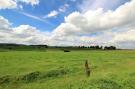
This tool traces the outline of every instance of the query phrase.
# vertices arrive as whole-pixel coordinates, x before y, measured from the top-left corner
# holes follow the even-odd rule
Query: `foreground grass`
[[[47,51],[43,52],[37,51],[7,51],[0,52],[0,89],[135,89],[135,69],[134,71],[135,65],[135,51],[125,50],[118,50],[116,51],[73,51],[66,53],[65,53],[61,51]],[[89,60],[89,64],[91,64],[92,72],[91,76],[88,79],[85,74],[84,67],[84,63],[86,59]]]

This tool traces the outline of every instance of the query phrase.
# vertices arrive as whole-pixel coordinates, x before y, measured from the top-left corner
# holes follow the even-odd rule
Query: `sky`
[[[135,49],[135,0],[0,0],[0,43],[7,43],[28,44],[45,44],[53,46],[76,46],[83,45],[87,46],[94,45],[101,45],[106,46],[113,45],[119,48],[130,49]]]

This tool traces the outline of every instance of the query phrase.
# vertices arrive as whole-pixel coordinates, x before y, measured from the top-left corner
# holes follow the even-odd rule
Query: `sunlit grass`
[[[37,51],[14,51],[0,52],[0,80],[1,84],[0,85],[0,89],[133,89],[135,88],[134,83],[135,85],[135,51],[126,50],[108,51],[73,51],[66,53],[62,51],[58,51],[54,50],[56,51],[47,51],[43,52]],[[84,64],[86,59],[89,60],[90,67],[92,68],[92,72],[90,77],[86,77],[84,68]],[[1,81],[4,77],[5,81]]]

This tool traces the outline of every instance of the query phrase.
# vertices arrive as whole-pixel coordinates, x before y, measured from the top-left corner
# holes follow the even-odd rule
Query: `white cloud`
[[[14,9],[21,6],[17,4],[19,3],[17,2],[23,2],[27,4],[31,4],[33,6],[34,5],[38,5],[39,4],[39,0],[0,0],[0,9]],[[22,6],[21,7],[22,9]]]
[[[69,6],[68,4],[65,4],[59,8],[60,13],[61,12],[65,12],[66,10]]]
[[[135,41],[135,30],[127,30],[129,31],[123,32],[120,34],[116,34],[112,41],[117,42],[131,41]]]
[[[31,4],[33,6],[34,5],[38,5],[39,4],[39,0],[15,0],[18,1],[23,2],[27,4]]]
[[[76,12],[71,13],[69,16],[65,17],[65,22],[61,24],[53,31],[49,33],[47,32],[42,32],[37,29],[34,27],[27,25],[21,25],[17,27],[13,28],[10,27],[10,22],[6,19],[4,17],[0,17],[0,27],[3,27],[1,28],[0,29],[0,42],[22,43],[29,44],[40,44],[59,45],[115,45],[121,48],[134,48],[135,50],[135,35],[134,37],[135,31],[135,9],[134,11],[135,5],[135,1],[133,0],[130,2],[128,2],[123,5],[122,5],[115,10],[114,11],[108,10],[109,11],[104,11],[101,9],[93,10],[89,10],[84,13]]]
[[[0,9],[12,9],[17,7],[17,3],[13,0],[0,0]]]
[[[28,17],[36,20],[41,21],[53,26],[54,25],[41,17],[35,16],[28,13],[23,12],[19,12],[19,13],[24,15]]]
[[[54,10],[52,11],[47,15],[42,18],[48,18],[55,17],[60,13],[58,11]]]
[[[37,28],[27,25],[21,25],[17,27],[13,28],[11,27],[9,21],[3,17],[1,15],[0,17],[0,43],[13,43],[28,44],[47,44],[48,36],[49,38],[49,33],[47,32],[42,32],[37,29]]]
[[[26,16],[34,19],[37,20],[44,22],[46,21],[38,17],[24,12],[19,12],[22,14]]]
[[[3,28],[8,28],[11,24],[8,20],[1,16],[0,17],[0,29]]]
[[[14,35],[11,37],[13,37],[21,43],[24,42],[22,43],[29,44],[48,44],[46,43],[47,39],[47,36],[48,38],[47,33],[43,33],[39,31],[39,30],[34,27],[27,25],[21,25],[19,26],[12,29],[14,30],[12,30]]]
[[[118,33],[119,36],[114,35],[114,33],[113,31],[108,34],[107,32],[109,31],[109,30],[118,29],[117,31],[119,31],[119,29],[128,29],[127,27],[131,27],[135,22],[135,10],[134,12],[135,5],[135,1],[133,0],[130,2],[128,2],[123,5],[122,5],[119,7],[114,11],[109,10],[105,12],[102,8],[96,9],[98,10],[88,10],[88,11],[84,13],[76,12],[71,13],[69,16],[65,17],[65,22],[60,25],[55,29],[53,33],[55,38],[59,39],[70,36],[74,35],[78,36],[78,40],[81,36],[78,35],[87,34],[91,34],[97,32],[106,31],[106,33],[103,34],[99,36],[98,35],[95,37],[94,38],[90,36],[85,36],[85,38],[90,39],[86,42],[91,41],[92,38],[94,40],[93,43],[105,43],[105,41],[108,43],[112,44],[113,41],[111,41],[115,39],[114,38],[126,40],[123,42],[135,41],[135,37],[134,36],[130,37],[130,40],[128,39],[123,38],[126,37],[128,35],[122,36],[124,35],[119,35],[123,33]],[[129,32],[127,31],[125,31],[125,34],[129,34]],[[118,42],[114,41],[114,43],[117,43],[121,41],[119,39]],[[135,28],[134,26],[132,30],[135,30]],[[100,38],[105,39],[105,40],[101,40]],[[80,39],[84,39],[84,37]],[[121,36],[122,38],[120,38]]]
[[[18,5],[18,9],[23,10],[23,6],[22,5]]]
[[[118,6],[119,3],[124,2],[123,0],[82,0],[82,3],[78,5],[78,9],[79,7],[80,11],[85,12],[91,9],[94,10],[95,10],[99,8],[104,8],[106,10],[111,9],[117,6]]]
[[[45,18],[49,18],[56,17],[59,13],[63,12],[67,11],[65,10],[70,6],[67,4],[65,4],[58,9],[59,10],[54,10],[52,11],[48,14],[43,17],[43,18],[47,19]]]
[[[84,33],[89,34],[89,33],[101,31],[115,28],[118,28],[122,26],[128,25],[134,23],[135,23],[135,10],[134,12],[135,5],[135,1],[131,1],[133,2],[129,2],[121,6],[114,11],[110,11],[110,10],[106,12],[104,12],[101,8],[96,10],[90,10],[83,14],[83,13],[78,12],[74,12],[69,15],[70,16],[65,17],[65,22],[63,23],[55,29],[55,32],[59,31],[62,32],[66,32],[61,34],[65,34],[71,33],[75,34],[73,33],[77,34],[76,33],[80,34]],[[68,28],[69,26],[69,30]]]

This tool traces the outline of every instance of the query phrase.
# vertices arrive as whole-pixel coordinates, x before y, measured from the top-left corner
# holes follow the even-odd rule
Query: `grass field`
[[[1,51],[0,54],[0,89],[135,89],[135,51],[131,50],[125,50],[105,51],[91,51],[85,50],[67,52],[68,53],[61,51],[55,51],[50,51]],[[86,59],[89,60],[90,67],[92,68],[92,72],[89,78],[86,76],[84,68],[84,64]]]

